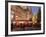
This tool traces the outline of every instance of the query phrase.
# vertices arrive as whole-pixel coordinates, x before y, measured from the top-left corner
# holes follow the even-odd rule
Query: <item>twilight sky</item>
[[[30,11],[31,8],[32,10],[33,15],[37,15],[38,12],[40,7],[34,6],[28,7]]]

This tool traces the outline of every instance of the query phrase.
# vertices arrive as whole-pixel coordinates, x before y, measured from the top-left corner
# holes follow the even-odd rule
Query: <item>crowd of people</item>
[[[29,23],[23,22],[25,23],[20,23],[16,24],[18,23],[13,24],[12,22],[11,26],[11,30],[14,31],[21,31],[32,30],[40,30],[41,28],[41,24],[39,23],[32,24],[34,23]]]

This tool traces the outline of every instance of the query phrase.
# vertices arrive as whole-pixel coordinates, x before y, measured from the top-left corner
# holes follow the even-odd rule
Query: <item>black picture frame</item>
[[[41,34],[45,34],[45,3],[43,2],[30,2],[18,1],[5,1],[5,36],[17,36],[28,35],[34,35]],[[43,32],[41,33],[34,33],[22,34],[18,34],[8,35],[8,2],[12,2],[21,3],[27,3],[31,4],[29,3],[36,4],[42,4],[43,6],[43,13],[44,11],[43,16],[43,25],[44,23],[43,28]]]

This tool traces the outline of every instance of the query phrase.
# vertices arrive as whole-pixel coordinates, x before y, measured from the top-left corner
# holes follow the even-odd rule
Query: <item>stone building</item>
[[[28,21],[31,20],[32,17],[32,10],[31,9],[29,10],[29,7],[28,6],[15,6],[15,5],[11,6],[11,15],[13,16],[11,17],[13,21],[11,22],[16,21],[16,22],[20,22],[20,19],[22,23],[25,22],[26,19]],[[31,8],[31,7],[30,7]],[[18,20],[19,20],[19,21]],[[23,21],[24,20],[24,21]]]

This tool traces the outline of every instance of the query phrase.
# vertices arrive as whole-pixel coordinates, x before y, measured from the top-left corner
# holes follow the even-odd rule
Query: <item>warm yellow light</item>
[[[22,21],[20,22],[18,23],[25,23]]]
[[[37,16],[34,15],[32,18],[32,22],[33,24],[37,23]]]
[[[13,21],[13,25],[15,25],[15,23],[17,22]]]
[[[18,17],[17,15],[16,17]]]
[[[37,21],[34,22],[37,23]]]
[[[12,11],[12,15],[13,14],[16,12]]]
[[[11,15],[11,19],[13,19],[13,17],[15,16]]]

